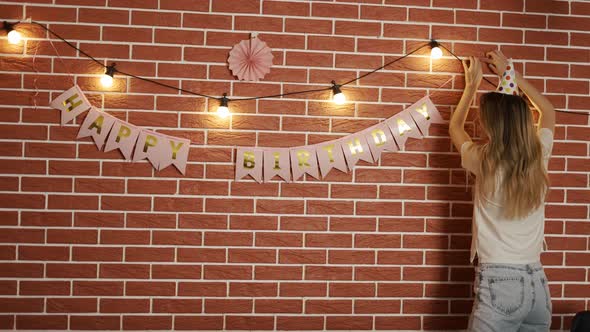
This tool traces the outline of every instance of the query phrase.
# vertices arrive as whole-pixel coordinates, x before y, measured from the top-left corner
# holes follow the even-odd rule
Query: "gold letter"
[[[125,126],[121,125],[119,131],[117,135],[116,140],[117,143],[120,142],[121,138],[130,136],[131,132],[130,128]]]
[[[301,151],[297,151],[297,156],[300,168],[301,167],[309,166],[311,165],[307,162],[308,158],[309,160],[310,154],[308,151],[304,150],[299,150]]]
[[[103,119],[104,121],[104,117],[105,116],[101,115],[87,128],[90,130],[94,128],[97,128],[97,133],[100,134],[102,129]]]
[[[244,152],[244,159],[243,164],[244,168],[254,168],[255,166],[255,156],[253,152]]]
[[[76,102],[74,100],[78,98],[78,94],[75,94],[63,101],[63,105],[66,106],[67,106],[68,103],[71,106],[67,107],[67,111],[69,112],[71,111],[82,104],[82,100],[80,100]]]
[[[278,170],[282,169],[280,167],[279,161],[280,157],[280,153],[279,152],[275,152],[273,153],[274,159],[274,167],[273,169]]]
[[[426,102],[416,109],[416,110],[426,118],[426,120],[430,120],[430,118],[429,114],[427,110],[427,107]]]
[[[377,147],[381,146],[386,143],[387,139],[385,133],[380,129],[376,129],[371,132],[371,133],[374,139],[375,143]]]
[[[330,145],[328,145],[322,148],[327,151],[329,159],[331,163],[335,162],[333,156],[333,151],[334,145],[332,144]]]
[[[157,142],[157,138],[151,135],[147,135],[146,138],[143,150],[144,153],[146,153],[149,147],[155,147],[158,141]]]
[[[402,136],[403,136],[406,132],[411,131],[411,127],[409,127],[407,123],[401,119],[399,119],[397,120],[398,124],[398,129],[401,137]]]
[[[358,153],[363,153],[363,149],[359,139],[357,138],[354,139],[354,145],[352,141],[347,142],[348,145],[351,153],[353,156],[357,154]]]
[[[179,142],[178,145],[175,145],[173,141],[170,141],[170,143],[172,150],[172,159],[176,159],[177,153],[182,146],[184,144],[181,142]]]

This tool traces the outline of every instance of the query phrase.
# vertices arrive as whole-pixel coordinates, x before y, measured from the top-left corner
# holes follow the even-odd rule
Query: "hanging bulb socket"
[[[431,58],[435,59],[439,59],[442,57],[443,53],[438,42],[436,40],[432,39],[429,44],[429,45],[431,48]]]
[[[113,82],[114,75],[116,71],[116,63],[112,63],[111,65],[106,66],[105,72],[102,76],[101,78],[101,82],[104,87],[111,87]]]
[[[333,94],[333,100],[336,104],[340,105],[344,103],[345,103],[346,99],[345,95],[342,92],[340,88],[342,86],[337,84],[336,85],[335,81],[332,81],[332,89],[331,87]]]
[[[217,110],[218,117],[225,118],[230,114],[228,106],[229,100],[226,93],[224,93],[222,98],[218,99],[220,100],[220,104]]]
[[[21,33],[14,29],[14,26],[18,23],[8,23],[7,21],[3,21],[3,29],[7,31],[7,37],[10,44],[19,44],[22,38]]]

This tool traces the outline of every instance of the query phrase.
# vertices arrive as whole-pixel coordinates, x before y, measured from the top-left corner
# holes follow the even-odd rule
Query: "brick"
[[[60,261],[65,261],[69,260],[69,247],[49,246],[24,246],[20,245],[18,251],[18,256],[20,260],[37,260]]]
[[[114,298],[101,298],[100,301],[100,309],[99,309],[101,313],[146,313],[150,311],[150,299],[136,299]]]
[[[357,330],[368,330],[372,329],[373,323],[373,317],[362,316],[353,318],[350,316],[326,316],[326,323],[327,329],[337,329],[335,330],[350,328]]]
[[[102,315],[98,316],[94,315],[86,316],[80,315],[70,316],[70,327],[73,329],[83,329],[106,330],[115,330],[120,328],[120,316],[112,316]]]
[[[303,268],[295,266],[256,266],[255,269],[254,278],[257,280],[301,280],[303,275]]]
[[[198,299],[193,300],[191,299],[154,299],[153,305],[154,307],[154,312],[169,313],[200,313],[201,311],[202,300]]]
[[[19,294],[22,295],[70,295],[70,281],[21,281],[19,284]]]
[[[44,21],[51,21],[72,22],[76,21],[76,8],[57,8],[37,6],[27,6],[27,15],[30,15],[30,17],[35,17],[35,20]],[[82,15],[79,16],[82,17]]]
[[[123,282],[115,281],[74,281],[73,288],[74,295],[83,296],[95,296],[99,295],[104,296],[119,296],[123,295]]]
[[[381,330],[406,330],[404,329],[413,330],[419,330],[421,327],[420,317],[410,316],[399,317],[387,316],[375,316],[375,325],[376,329]]]
[[[47,264],[46,273],[48,278],[96,278],[97,274],[97,269],[95,264],[83,264],[53,263]]]
[[[375,255],[374,251],[348,250],[329,250],[328,261],[331,264],[373,264],[375,261]]]
[[[423,256],[422,252],[414,251],[379,251],[377,258],[377,263],[380,264],[406,265],[421,265],[423,262]]]
[[[39,278],[43,276],[43,272],[44,268],[42,264],[28,263],[0,263],[0,277],[18,277],[35,278]]]
[[[98,209],[98,196],[89,196],[67,195],[48,195],[48,209],[69,209],[78,210],[76,209],[85,210],[94,210]]]
[[[326,20],[309,19],[295,18],[285,18],[285,32],[305,33],[326,34],[331,34],[333,27],[332,21]]]
[[[97,244],[98,233],[96,230],[92,230],[54,229],[47,229],[47,243],[55,243],[78,244],[82,243],[91,244]]]
[[[77,227],[123,227],[124,222],[123,218],[123,214],[119,213],[93,213],[75,212],[74,222]]]
[[[91,313],[97,311],[97,299],[91,298],[47,298],[47,307],[46,311],[49,313]]]
[[[148,279],[150,276],[150,269],[149,265],[143,264],[100,264],[100,268],[99,273],[100,278],[113,279]]]
[[[68,323],[68,316],[64,315],[16,315],[16,329],[20,330],[33,329],[38,329],[60,330],[67,329]]]
[[[260,12],[260,0],[246,0],[242,1],[238,0],[212,0],[212,10],[215,12],[245,13],[256,13],[256,14]]]
[[[125,260],[131,262],[157,262],[174,261],[174,248],[156,247],[125,247]]]
[[[89,8],[79,8],[79,22],[95,23],[118,24],[124,25],[129,24],[129,12],[125,10],[101,9]],[[74,21],[73,19],[68,21]]]
[[[366,218],[344,217],[330,217],[330,230],[333,231],[363,231],[363,232],[376,230],[376,218]]]
[[[141,211],[149,211],[151,207],[151,198],[149,197],[129,196],[125,197],[121,196],[101,196],[101,209],[106,210]]]
[[[85,247],[80,246],[72,248],[72,259],[75,261],[121,261],[123,253],[122,248],[112,247],[98,247],[87,246]]]
[[[523,4],[523,0],[503,0],[499,1],[493,0],[481,0],[480,3],[480,9],[489,10],[493,10],[514,11],[521,12],[524,8]]]
[[[123,329],[128,330],[170,330],[172,327],[172,316],[123,316]]]
[[[305,314],[352,314],[352,300],[307,300],[306,305]]]
[[[127,296],[174,296],[175,294],[176,286],[174,282],[165,282],[143,281],[128,281],[126,285],[125,291]]]

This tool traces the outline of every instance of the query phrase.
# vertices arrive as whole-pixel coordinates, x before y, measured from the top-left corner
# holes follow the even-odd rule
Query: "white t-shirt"
[[[480,263],[492,263],[525,264],[539,262],[543,246],[544,230],[544,204],[523,219],[509,220],[502,217],[501,192],[497,189],[493,196],[475,197],[474,210],[472,229],[471,262],[477,254]],[[471,172],[477,176],[479,171],[480,157],[476,149],[471,149],[472,142],[465,142],[461,147],[462,167]],[[553,132],[546,128],[542,128],[538,132],[542,146],[544,163],[546,169],[550,158],[553,142]]]

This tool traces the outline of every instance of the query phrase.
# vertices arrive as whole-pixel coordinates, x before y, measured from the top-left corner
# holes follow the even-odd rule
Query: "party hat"
[[[498,92],[511,95],[519,95],[518,91],[518,87],[516,83],[516,75],[512,61],[513,60],[509,60],[505,70],[501,78],[501,80],[496,90]]]

